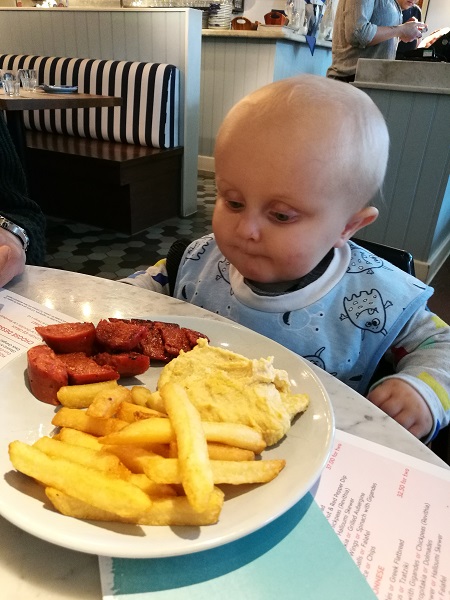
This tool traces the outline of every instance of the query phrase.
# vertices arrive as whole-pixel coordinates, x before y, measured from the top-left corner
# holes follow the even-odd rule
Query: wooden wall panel
[[[263,40],[210,37],[203,37],[202,48],[201,93],[201,118],[199,148],[199,155],[212,157],[216,135],[225,115],[235,103],[247,94],[268,83],[273,81],[275,46],[273,41]]]
[[[444,255],[450,247],[450,193],[449,189],[450,167],[450,95],[389,90],[363,89],[370,95],[386,118],[391,140],[389,161],[383,196],[376,201],[381,215],[376,222],[365,230],[362,237],[371,241],[404,248],[411,252],[417,260],[431,264],[435,256]]]
[[[268,39],[204,36],[202,42],[202,68],[199,155],[203,158],[209,159],[213,154],[216,135],[222,121],[229,109],[244,96],[262,86],[280,79],[302,73],[311,73],[325,75],[331,60],[331,49],[317,46],[313,56],[306,44],[279,39]]]

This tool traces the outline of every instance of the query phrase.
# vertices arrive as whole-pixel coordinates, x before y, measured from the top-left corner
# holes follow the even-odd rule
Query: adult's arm
[[[347,0],[343,6],[344,13],[345,33],[346,40],[353,46],[363,48],[375,45],[393,38],[399,38],[403,41],[408,42],[421,37],[420,30],[425,27],[423,23],[415,22],[409,22],[397,25],[383,24],[384,17],[382,7],[374,0]]]
[[[375,45],[392,38],[397,37],[403,42],[411,42],[422,38],[422,30],[426,28],[424,23],[416,21],[409,21],[400,25],[388,27],[384,26],[378,26],[374,37],[368,45]]]
[[[10,136],[3,116],[0,113],[0,214],[12,221],[26,230],[30,243],[26,257],[27,264],[43,265],[45,256],[45,218],[38,204],[28,197],[26,179],[22,166]]]

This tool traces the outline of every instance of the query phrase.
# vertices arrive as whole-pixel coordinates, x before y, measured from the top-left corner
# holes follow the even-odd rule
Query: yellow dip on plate
[[[187,353],[183,352],[163,368],[158,383],[158,388],[169,382],[178,383],[185,388],[191,401],[198,409],[203,420],[242,423],[261,431],[267,444],[272,445],[279,441],[286,433],[290,427],[293,417],[307,409],[309,402],[308,396],[304,394],[294,394],[286,371],[273,368],[273,357],[252,359],[218,347],[210,346],[206,339],[199,339],[196,347]]]

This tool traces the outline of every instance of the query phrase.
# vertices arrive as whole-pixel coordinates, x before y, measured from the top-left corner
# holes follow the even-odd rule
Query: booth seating
[[[0,55],[0,69],[37,68],[39,84],[77,86],[80,93],[120,96],[123,100],[121,107],[107,108],[24,111],[24,121],[27,132],[27,162],[32,197],[39,202],[46,214],[68,218],[130,234],[135,233],[168,218],[179,215],[181,201],[183,148],[179,144],[179,69],[169,64],[25,55]]]

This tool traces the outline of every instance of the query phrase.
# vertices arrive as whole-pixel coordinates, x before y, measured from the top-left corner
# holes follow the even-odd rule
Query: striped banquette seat
[[[183,149],[179,135],[179,70],[175,65],[157,63],[29,55],[0,55],[0,69],[36,68],[39,84],[77,86],[80,93],[120,96],[123,101],[121,107],[56,110],[24,111],[24,121],[27,132],[27,158],[32,192],[47,214],[66,217],[128,233],[134,233],[160,221],[178,214],[181,201],[181,178]]]

